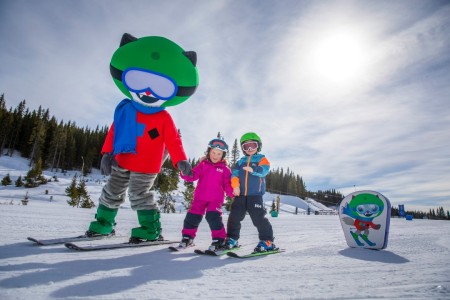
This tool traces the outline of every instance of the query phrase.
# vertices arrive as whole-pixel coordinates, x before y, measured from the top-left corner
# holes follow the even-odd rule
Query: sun
[[[347,30],[338,30],[321,36],[317,39],[317,43],[313,46],[311,58],[311,71],[320,79],[339,84],[349,83],[361,76],[366,62],[367,52],[365,48],[364,41],[357,33]]]

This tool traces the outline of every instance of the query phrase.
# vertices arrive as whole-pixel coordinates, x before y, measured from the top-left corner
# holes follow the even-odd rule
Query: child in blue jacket
[[[240,236],[241,222],[245,217],[247,211],[252,221],[258,232],[260,241],[254,250],[256,252],[269,251],[275,249],[273,233],[272,227],[269,221],[265,216],[266,212],[263,201],[263,196],[265,192],[265,177],[268,173],[270,169],[270,163],[264,155],[259,153],[262,147],[262,143],[260,138],[256,133],[249,132],[241,136],[240,143],[245,156],[239,159],[232,171],[231,184],[233,188],[233,193],[236,197],[232,203],[227,225],[227,248],[231,248],[238,247],[238,240]]]

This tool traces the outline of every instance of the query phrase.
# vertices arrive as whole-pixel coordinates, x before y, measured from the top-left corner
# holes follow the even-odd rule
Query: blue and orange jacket
[[[240,195],[246,196],[257,195],[263,195],[265,192],[265,177],[268,173],[270,169],[270,164],[266,157],[262,154],[255,154],[251,156],[246,156],[239,159],[232,171],[231,184],[233,188],[240,187]],[[247,166],[251,167],[254,171],[252,173],[248,172],[242,169]]]

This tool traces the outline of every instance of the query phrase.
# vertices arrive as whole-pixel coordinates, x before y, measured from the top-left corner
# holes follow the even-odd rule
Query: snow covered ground
[[[269,217],[274,229],[277,245],[286,249],[285,253],[244,260],[225,257],[213,257],[199,256],[190,251],[182,253],[171,253],[163,246],[90,252],[75,252],[62,246],[37,246],[26,240],[28,236],[46,238],[77,235],[83,233],[94,216],[96,209],[73,208],[67,205],[64,190],[71,180],[71,175],[58,175],[59,181],[34,189],[29,189],[30,201],[25,207],[21,202],[26,190],[12,186],[0,187],[0,299],[244,299],[363,299],[367,298],[438,299],[450,299],[450,221],[392,219],[388,248],[380,251],[348,248],[337,216],[294,214],[282,211],[278,218]],[[119,237],[108,242],[127,239],[131,228],[137,226],[136,214],[125,205],[119,211],[116,230]],[[163,233],[166,238],[179,240],[184,213],[162,214]],[[240,242],[245,246],[243,252],[249,251],[257,244],[257,234],[248,216],[243,223]],[[8,172],[11,176],[26,175],[19,165],[26,169],[26,164],[0,156],[0,179]],[[198,248],[206,248],[210,242],[209,228],[204,220],[200,227],[197,242]],[[94,180],[88,183],[88,189],[93,200],[97,199],[102,184]],[[93,245],[106,241],[84,242]]]

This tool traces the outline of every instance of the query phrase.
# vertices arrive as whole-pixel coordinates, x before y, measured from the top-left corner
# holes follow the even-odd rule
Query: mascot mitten
[[[192,172],[192,168],[191,164],[187,161],[180,161],[177,165],[177,166],[181,172],[184,176],[192,176],[193,174]]]
[[[153,36],[138,38],[126,33],[122,38],[120,46],[113,54],[110,64],[110,72],[116,86],[126,97],[116,107],[114,114],[114,121],[110,128],[101,152],[105,155],[101,171],[111,176],[102,191],[97,215],[101,216],[103,212],[101,207],[118,208],[124,201],[127,190],[132,209],[137,211],[140,227],[132,229],[132,239],[153,240],[159,239],[161,230],[158,207],[150,190],[168,152],[175,168],[181,166],[184,172],[191,172],[178,131],[170,115],[165,109],[182,103],[195,93],[199,81],[196,66],[196,53],[192,51],[184,51],[179,45],[163,37]],[[96,225],[91,225],[89,231],[100,234],[107,231]],[[108,219],[114,225],[114,220]],[[98,220],[92,224],[97,224]]]
[[[115,217],[117,213],[118,209],[109,208],[103,205],[99,205],[96,215],[96,221],[91,222],[88,233],[96,233],[104,235],[114,234]]]
[[[118,166],[113,154],[111,153],[105,153],[102,158],[101,161],[101,167],[100,165],[101,174],[109,176],[111,174],[112,170],[112,166]]]

